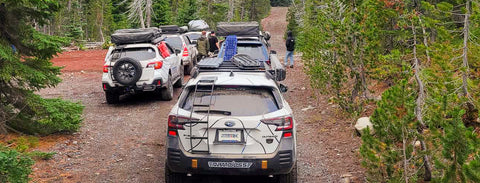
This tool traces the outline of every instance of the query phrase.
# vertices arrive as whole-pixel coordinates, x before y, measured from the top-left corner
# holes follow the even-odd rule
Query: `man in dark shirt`
[[[213,30],[210,34],[209,39],[209,55],[213,55],[215,51],[219,50],[219,43],[214,31]]]
[[[295,42],[295,38],[293,37],[293,33],[290,31],[287,32],[286,49],[287,49],[286,56],[284,61],[285,63],[286,68],[287,66],[289,57],[291,59],[290,64],[290,68],[293,68],[294,62],[293,53],[294,55]]]

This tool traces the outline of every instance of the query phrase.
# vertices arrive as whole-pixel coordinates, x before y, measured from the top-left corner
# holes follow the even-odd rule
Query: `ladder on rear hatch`
[[[191,120],[186,123],[190,125],[189,133],[190,141],[190,148],[189,152],[194,153],[210,153],[209,138],[209,127],[208,123],[209,119],[215,85],[214,85],[216,78],[204,78],[206,79],[201,79],[196,83],[193,95],[192,107],[191,108],[190,115],[189,119]],[[197,121],[192,120],[192,116],[195,111],[195,108],[208,108],[205,116]],[[193,127],[197,125],[206,125],[205,131],[202,136],[193,136]],[[196,149],[201,144],[203,140],[206,140],[207,148],[205,149]],[[208,104],[203,104],[201,101],[204,96],[209,96]],[[197,103],[199,98],[200,98],[199,104]],[[193,140],[200,140],[196,142]],[[200,86],[207,86],[205,87],[199,87]],[[197,95],[200,94],[200,97]]]

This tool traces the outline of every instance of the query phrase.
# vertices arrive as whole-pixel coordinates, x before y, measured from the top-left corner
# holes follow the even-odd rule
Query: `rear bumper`
[[[166,86],[162,79],[158,79],[158,80],[153,81],[153,83],[149,84],[138,85],[126,86],[118,84],[114,84],[114,86],[112,86],[108,83],[104,82],[102,83],[102,87],[105,92],[114,92],[122,94],[123,93],[127,93],[132,91],[153,91],[157,88],[161,88],[166,87]]]
[[[296,158],[293,138],[282,139],[279,147],[275,153],[263,155],[237,155],[215,154],[193,154],[186,152],[178,146],[178,139],[175,137],[168,137],[167,154],[167,167],[172,171],[177,173],[204,174],[238,175],[273,175],[286,174],[290,172],[295,164]],[[197,162],[197,168],[192,168],[192,161],[194,158]],[[262,168],[262,161],[267,161],[267,168]]]

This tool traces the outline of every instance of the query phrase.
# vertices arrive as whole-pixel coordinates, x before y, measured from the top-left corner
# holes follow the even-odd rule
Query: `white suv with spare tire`
[[[158,98],[164,100],[171,100],[173,97],[173,87],[181,87],[183,83],[184,69],[181,60],[180,50],[174,50],[163,40],[158,29],[152,28],[147,29],[132,29],[116,31],[112,36],[112,41],[117,45],[110,47],[106,56],[103,68],[102,87],[105,92],[107,103],[111,104],[119,102],[119,97],[125,93],[152,92]]]

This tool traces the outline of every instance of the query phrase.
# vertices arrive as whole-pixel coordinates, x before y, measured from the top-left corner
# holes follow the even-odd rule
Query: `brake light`
[[[148,64],[147,63],[147,68],[152,68],[152,66],[155,70],[160,69],[161,69],[163,65],[163,61],[155,61],[157,62],[152,62]]]
[[[189,56],[189,53],[187,48],[184,43],[183,48],[184,46],[183,55],[182,56],[184,57]]]
[[[277,131],[283,131],[292,130],[293,128],[293,121],[292,117],[288,116],[284,116],[286,117],[280,117],[268,119],[261,120],[261,122],[262,122],[268,125],[273,125],[277,126],[276,132]]]
[[[103,73],[108,73],[109,69],[110,66],[106,65],[104,65],[103,68]]]

